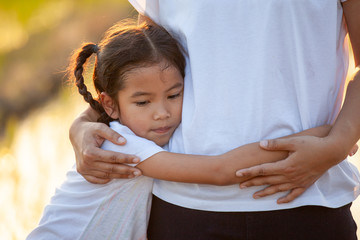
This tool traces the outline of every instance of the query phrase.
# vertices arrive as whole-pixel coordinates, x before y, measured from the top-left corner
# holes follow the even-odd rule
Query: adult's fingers
[[[284,171],[284,167],[283,164],[284,160],[280,161],[279,161],[271,163],[266,163],[255,166],[249,168],[241,169],[237,171],[236,172],[236,176],[239,177],[245,177],[250,178],[259,176],[274,175],[275,175]]]
[[[103,162],[119,164],[120,163],[135,164],[139,162],[140,160],[137,156],[133,155],[124,154],[122,153],[105,150],[104,150],[100,148],[87,148],[83,153],[83,158],[85,162],[94,162],[94,158],[96,161]]]
[[[263,176],[252,178],[240,184],[240,188],[246,188],[254,186],[255,186],[274,185],[288,182],[288,180],[285,176],[281,175],[274,175],[270,176]]]
[[[84,178],[86,179],[90,179],[93,181],[97,181],[96,183],[100,182],[98,181],[104,182],[105,180],[109,180],[117,178],[118,179],[129,178],[133,178],[140,175],[136,174],[133,173],[135,172],[129,171],[129,172],[125,174],[114,173],[104,172],[95,170],[91,170],[93,171],[89,171],[87,174],[83,174]],[[85,177],[86,176],[88,177]]]
[[[95,184],[105,184],[109,182],[113,179],[117,178],[121,179],[128,178],[133,178],[137,176],[133,175],[129,175],[113,174],[109,174],[107,178],[97,177],[95,175],[99,176],[103,176],[104,173],[102,172],[94,173],[93,171],[92,175],[90,175],[84,174],[83,177],[89,182]]]
[[[292,190],[291,189],[290,193],[283,197],[278,199],[277,203],[280,204],[288,203],[292,201],[301,195],[306,191],[306,188],[296,188]]]
[[[119,145],[123,145],[126,143],[126,139],[121,135],[109,127],[105,124],[96,124],[94,129],[96,134],[100,137],[104,139],[108,140],[115,144]]]
[[[296,137],[293,138],[279,139],[261,140],[259,144],[260,146],[261,147],[266,150],[277,150],[290,151],[294,151],[294,141],[296,141]]]
[[[104,184],[108,183],[111,179],[105,179],[96,177],[92,175],[88,175],[84,174],[85,175],[81,175],[89,182],[95,184]]]
[[[262,190],[259,191],[253,194],[253,197],[256,199],[264,197],[275,194],[275,193],[288,191],[292,189],[293,185],[289,183],[284,183],[286,184],[282,184],[272,185],[267,187]]]
[[[255,193],[254,193],[253,197],[256,199],[268,196],[280,192],[290,191],[288,194],[283,197],[279,198],[277,201],[278,204],[281,204],[288,203],[294,200],[306,191],[306,187],[300,187],[292,189],[292,184],[288,183],[286,184],[272,185],[262,190]]]
[[[98,182],[97,178],[107,179],[113,176],[116,178],[127,178],[130,176],[137,176],[141,175],[141,171],[137,168],[125,164],[135,164],[139,162],[139,158],[133,155],[129,155],[121,153],[116,152],[108,151],[98,148],[90,148],[84,152],[83,155],[82,163],[77,162],[77,171],[84,176],[85,175],[92,175],[95,179],[88,177],[84,179],[90,179],[93,181]]]
[[[92,163],[91,167],[88,167],[80,173],[84,174],[93,175],[96,177],[105,178],[126,178],[131,175],[137,176],[141,175],[141,171],[137,168],[123,164],[109,163],[96,161]]]
[[[355,155],[358,150],[358,146],[356,143],[351,150],[349,154],[349,156],[351,156]]]

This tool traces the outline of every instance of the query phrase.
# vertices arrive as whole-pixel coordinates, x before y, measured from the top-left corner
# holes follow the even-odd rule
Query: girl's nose
[[[154,118],[156,120],[162,120],[170,117],[171,116],[170,111],[168,111],[166,107],[162,105],[159,106],[158,105],[156,111],[155,109]]]

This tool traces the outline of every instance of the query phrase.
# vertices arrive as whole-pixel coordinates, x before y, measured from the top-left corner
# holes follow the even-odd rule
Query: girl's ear
[[[119,114],[118,110],[117,105],[114,101],[107,93],[103,92],[100,95],[100,97],[101,103],[105,111],[108,115],[109,116],[114,119],[119,119]]]

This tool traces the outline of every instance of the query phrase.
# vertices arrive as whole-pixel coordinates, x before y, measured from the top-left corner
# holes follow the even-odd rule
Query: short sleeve
[[[155,22],[159,22],[159,0],[128,0],[131,5],[141,14],[146,16],[153,20]]]
[[[127,126],[121,125],[118,121],[110,122],[110,128],[114,130],[123,136],[127,141],[125,145],[120,146],[113,143],[107,140],[104,142],[101,148],[105,150],[120,152],[126,154],[137,155],[140,159],[140,161],[143,161],[155,154],[159,152],[164,151],[164,149],[157,145],[152,141],[146,139],[135,135]]]

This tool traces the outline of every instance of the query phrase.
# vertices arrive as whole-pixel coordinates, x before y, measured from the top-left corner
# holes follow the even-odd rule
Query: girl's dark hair
[[[92,54],[96,53],[95,58],[95,63],[93,75],[93,80],[94,86],[98,95],[102,92],[106,92],[112,99],[117,100],[117,92],[123,89],[126,75],[127,72],[138,67],[145,67],[164,62],[169,65],[163,67],[173,66],[177,68],[184,78],[185,60],[181,48],[178,43],[164,28],[154,24],[149,24],[145,23],[141,25],[122,21],[116,24],[108,30],[99,45],[92,43],[86,43],[73,54],[72,60],[69,69],[69,73],[73,71],[75,78],[75,82],[79,92],[90,105],[95,110],[101,115],[98,121],[108,124],[113,119],[108,116],[101,104],[99,99],[94,99],[85,84],[83,75],[84,65]]]

